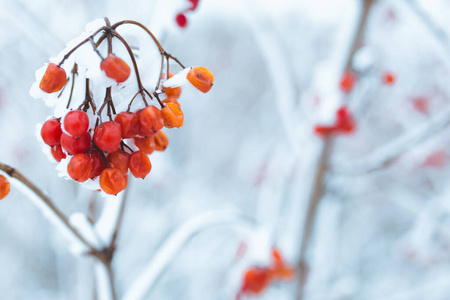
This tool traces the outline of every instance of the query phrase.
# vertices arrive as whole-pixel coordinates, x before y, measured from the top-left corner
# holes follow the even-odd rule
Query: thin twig
[[[305,222],[303,226],[302,237],[299,253],[298,264],[298,268],[300,275],[299,284],[298,282],[296,299],[300,300],[303,298],[304,289],[306,284],[308,271],[308,265],[306,261],[306,253],[309,247],[311,235],[316,216],[317,208],[325,190],[325,181],[334,139],[331,135],[330,137],[324,137],[323,143],[319,155],[315,170],[311,193],[308,202],[308,207]],[[354,56],[359,47],[363,37],[369,13],[372,6],[375,0],[363,0],[363,5],[362,10],[358,24],[357,30],[353,39],[350,51],[345,62],[345,70],[350,70]]]
[[[376,149],[366,157],[349,165],[341,165],[333,166],[333,172],[340,175],[356,175],[363,174],[379,170],[388,166],[403,154],[404,154],[410,149],[412,149],[419,144],[424,142],[431,138],[450,125],[450,109],[448,109],[435,116],[426,122],[415,127],[394,140]]]

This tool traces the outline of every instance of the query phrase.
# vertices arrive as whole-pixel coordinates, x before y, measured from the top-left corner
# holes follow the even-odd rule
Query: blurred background
[[[227,0],[201,0],[197,9],[186,14],[188,21],[186,28],[177,27],[175,16],[191,5],[187,0],[106,1],[68,0],[0,0],[0,161],[20,170],[48,194],[67,215],[80,212],[96,218],[106,201],[75,183],[58,177],[55,166],[43,153],[41,140],[36,137],[36,126],[54,113],[44,103],[28,96],[36,71],[84,30],[86,23],[107,16],[113,22],[129,18],[143,23],[155,33],[164,47],[186,65],[207,66],[215,75],[215,84],[210,93],[204,95],[190,88],[184,89],[180,100],[185,116],[184,127],[167,131],[170,143],[166,152],[152,154],[152,171],[146,180],[132,180],[113,265],[119,299],[126,295],[159,249],[184,224],[209,212],[235,212],[239,216],[224,222],[205,221],[198,233],[177,249],[176,254],[142,299],[235,299],[247,266],[270,264],[270,246],[277,245],[289,265],[297,266],[318,163],[322,161],[326,138],[313,133],[316,124],[332,124],[338,107],[348,105],[357,127],[351,134],[335,135],[326,155],[327,167],[322,179],[323,191],[314,214],[313,228],[305,253],[309,271],[303,299],[350,300],[449,300],[450,287],[450,215],[449,162],[450,128],[450,0],[377,0],[371,7],[361,42],[350,63],[358,78],[351,94],[341,92],[340,80],[351,51],[364,0]],[[92,258],[74,255],[61,235],[23,193],[13,188],[9,196],[0,202],[0,300],[98,299]],[[295,299],[299,280],[274,283],[255,299]],[[394,79],[386,83],[386,74],[392,75]]]

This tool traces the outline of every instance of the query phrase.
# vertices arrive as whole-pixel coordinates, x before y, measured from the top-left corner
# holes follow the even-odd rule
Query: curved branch
[[[195,236],[204,230],[209,229],[214,226],[227,225],[229,226],[238,224],[252,226],[252,221],[241,214],[233,212],[219,212],[206,213],[196,217],[186,222],[173,233],[158,250],[151,261],[147,265],[144,270],[130,287],[123,298],[125,300],[139,300],[143,299],[150,289],[154,286],[176,256],[189,241]]]
[[[27,188],[35,194],[57,218],[57,219],[61,221],[66,228],[71,233],[83,244],[92,252],[90,253],[94,255],[99,251],[85,239],[81,236],[79,232],[71,225],[67,218],[54,204],[39,188],[32,183],[21,173],[17,170],[5,164],[0,163],[0,170],[4,171],[7,175],[18,180]]]

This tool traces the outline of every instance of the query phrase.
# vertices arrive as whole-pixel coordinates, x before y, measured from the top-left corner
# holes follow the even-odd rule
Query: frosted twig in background
[[[196,235],[203,231],[212,227],[224,225],[233,226],[232,229],[241,231],[246,230],[253,225],[251,220],[242,214],[235,212],[216,211],[218,212],[211,212],[200,215],[188,221],[182,225],[171,235],[167,239],[154,255],[152,259],[147,265],[144,270],[130,287],[129,287],[122,300],[142,300],[157,282],[167,268],[184,246]]]
[[[428,121],[419,125],[402,135],[398,138],[375,150],[366,157],[354,163],[348,165],[342,164],[336,164],[333,168],[333,172],[344,175],[354,175],[361,174],[378,170],[388,166],[398,157],[419,144],[425,141],[447,127],[450,123],[450,109],[442,112],[433,117]]]

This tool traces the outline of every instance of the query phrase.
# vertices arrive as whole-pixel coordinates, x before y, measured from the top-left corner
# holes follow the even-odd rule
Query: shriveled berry
[[[107,58],[102,61],[100,65],[101,70],[103,70],[109,78],[115,79],[118,84],[127,80],[130,74],[130,67],[121,59],[112,54],[109,54]]]
[[[121,125],[122,133],[122,138],[132,138],[136,136],[139,132],[139,119],[136,113],[122,112],[118,114],[117,114],[114,120],[116,122],[120,124]]]
[[[152,136],[164,127],[164,120],[162,114],[160,110],[154,106],[148,106],[138,112],[139,121],[140,125],[139,134],[142,136]]]
[[[10,184],[8,180],[2,175],[0,175],[0,200],[3,199],[9,194],[10,190]]]
[[[346,106],[342,106],[344,107],[339,108],[337,112],[336,113],[336,121],[335,126],[337,131],[339,132],[346,133],[350,133],[354,131],[356,126],[353,117],[351,113]]]
[[[176,104],[172,103],[168,103],[162,108],[161,112],[163,116],[164,120],[164,123],[165,127],[169,128],[180,127],[183,125],[184,117],[183,113],[180,108]]]
[[[344,72],[341,78],[340,85],[340,87],[341,91],[347,94],[351,93],[353,89],[357,78],[354,72],[348,70]]]
[[[94,143],[102,150],[111,153],[115,151],[119,148],[122,137],[122,132],[121,125],[117,122],[113,121],[109,121],[101,124],[95,129],[94,136]]]
[[[108,162],[111,168],[115,168],[119,170],[125,175],[128,173],[128,166],[130,155],[130,154],[125,152],[120,149],[116,151],[108,154],[107,159]]]
[[[41,90],[42,90],[47,93],[51,93],[56,92],[62,89],[62,87],[66,84],[67,78],[65,70],[62,68],[53,63],[49,63],[47,68],[41,81],[39,86]]]
[[[61,125],[58,119],[51,119],[46,121],[43,125],[41,129],[41,136],[45,144],[52,146],[59,145],[61,142],[61,136],[62,132]]]
[[[154,144],[155,150],[158,151],[164,151],[167,147],[169,142],[167,136],[161,131],[160,131],[152,137]]]
[[[84,135],[79,138],[76,138],[64,133],[62,133],[61,138],[61,145],[64,150],[70,155],[73,155],[81,153],[85,153],[90,149],[91,145],[91,136],[88,131]]]
[[[81,110],[73,110],[68,113],[64,118],[63,122],[65,131],[70,135],[77,138],[82,136],[83,135],[88,131],[89,125],[89,118],[86,112],[85,112]]]
[[[270,283],[272,278],[270,268],[255,267],[251,267],[245,272],[241,288],[241,292],[248,295],[257,295],[261,293]]]
[[[178,13],[176,17],[176,21],[179,27],[183,28],[187,26],[187,20],[186,16],[182,13]]]
[[[199,90],[203,92],[203,93],[207,93],[212,87],[214,82],[214,76],[211,71],[204,67],[193,67],[189,72],[187,76],[187,78],[190,82],[192,84]]]
[[[131,172],[135,178],[140,178],[144,179],[148,174],[151,170],[152,165],[151,164],[150,160],[146,154],[141,151],[135,151],[130,155],[129,164],[129,168]]]
[[[278,249],[274,248],[272,250],[272,259],[271,270],[273,278],[277,279],[286,280],[292,280],[295,275],[295,269],[287,265]]]
[[[127,183],[126,175],[124,176],[121,171],[115,168],[105,168],[100,175],[100,186],[105,193],[113,195],[116,195],[127,187]]]
[[[179,102],[178,102],[176,98],[170,97],[169,97],[162,101],[165,104],[172,103],[176,104],[179,107],[181,107]]]
[[[57,162],[60,162],[62,159],[66,158],[66,154],[62,151],[62,149],[61,145],[56,145],[51,147],[51,153],[54,158]]]
[[[90,178],[94,178],[100,175],[103,170],[107,167],[105,159],[102,155],[97,149],[93,149],[90,153],[89,157],[90,156],[93,162],[93,165],[92,170],[90,176]]]
[[[135,137],[134,140],[135,145],[143,152],[148,155],[152,153],[155,149],[155,145],[154,140],[152,137],[145,137],[141,138],[139,137]]]
[[[87,180],[91,177],[91,174],[93,166],[93,161],[91,157],[85,154],[75,154],[71,159],[68,165],[67,169],[68,173],[72,179],[79,182],[83,182]]]

